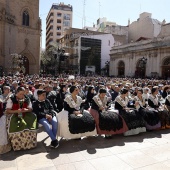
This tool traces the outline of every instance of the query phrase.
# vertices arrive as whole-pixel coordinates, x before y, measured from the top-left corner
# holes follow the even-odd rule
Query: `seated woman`
[[[95,96],[95,91],[93,86],[89,86],[87,92],[86,100],[84,104],[83,104],[85,109],[87,109],[88,110],[91,106],[93,97]]]
[[[151,95],[150,93],[148,100],[148,105],[152,108],[153,108],[154,111],[158,113],[160,122],[161,122],[161,129],[170,128],[170,116],[169,112],[165,109],[164,105],[161,104],[158,99],[158,86],[154,86],[151,91]],[[167,105],[167,102],[166,103]]]
[[[32,103],[31,103],[29,98],[24,95],[25,89],[22,87],[18,87],[16,93],[17,94],[12,95],[7,101],[6,110],[6,114],[10,117],[8,120],[8,131],[9,139],[11,143],[13,150],[30,149],[36,147],[37,143],[37,120],[36,115],[32,113]]]
[[[90,113],[86,110],[81,109],[80,105],[84,102],[80,96],[78,96],[79,89],[75,86],[71,86],[70,89],[70,91],[71,95],[68,95],[64,100],[64,110],[57,114],[58,118],[59,126],[58,135],[66,139],[73,139],[80,138],[84,136],[91,136],[96,135],[95,122],[93,118]]]
[[[6,115],[3,114],[3,103],[1,99],[0,100],[0,154],[3,154],[10,151],[11,149],[11,145],[9,143],[7,135],[6,122]]]
[[[63,85],[60,85],[60,89],[58,93],[57,94],[57,99],[56,100],[57,104],[57,108],[60,113],[64,107],[64,100],[66,96],[67,94],[68,96],[67,87],[65,84],[61,84]]]
[[[134,101],[139,103],[136,106],[136,107],[143,117],[145,121],[147,131],[148,130],[158,129],[162,126],[161,125],[159,118],[158,112],[152,111],[154,110],[149,109],[149,107],[147,107],[147,102],[145,101],[148,101],[144,98],[143,94],[143,90],[140,88],[138,88],[137,93],[138,94],[134,97]]]
[[[162,92],[162,97],[165,99],[168,95],[169,89],[170,89],[169,85],[165,85],[167,86],[164,86],[163,93]],[[158,91],[159,93],[159,88]]]
[[[127,126],[125,122],[119,114],[115,111],[107,110],[107,105],[106,107],[107,102],[106,89],[100,89],[98,94],[97,95],[93,97],[92,104],[90,111],[91,114],[94,118],[96,123],[97,133],[100,134],[105,134],[105,138],[109,139],[110,137],[111,139],[111,135],[124,133],[125,132],[128,130]]]
[[[134,135],[138,134],[142,132],[146,132],[145,123],[142,117],[138,111],[133,108],[135,106],[130,104],[129,105],[129,100],[127,96],[128,94],[128,90],[124,88],[123,88],[120,93],[121,93],[120,95],[116,97],[115,102],[115,109],[119,110],[119,114],[122,116],[125,121],[127,125],[129,130],[128,131],[124,133],[124,136]]]
[[[49,146],[56,148],[59,146],[58,140],[56,139],[57,133],[58,123],[56,117],[56,112],[54,110],[52,105],[48,99],[46,99],[46,91],[41,89],[37,91],[38,99],[33,104],[33,112],[37,115],[38,123],[42,124],[42,125],[47,133],[51,139],[51,145]],[[52,124],[52,129],[51,127]]]

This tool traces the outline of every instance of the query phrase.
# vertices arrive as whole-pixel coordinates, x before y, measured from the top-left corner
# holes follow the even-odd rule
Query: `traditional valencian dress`
[[[120,94],[119,96],[116,97],[115,102],[115,109],[119,110],[119,114],[122,116],[125,121],[127,125],[129,130],[123,134],[125,135],[123,136],[127,136],[134,135],[138,134],[142,132],[146,132],[145,122],[143,118],[138,111],[133,108],[129,109],[131,110],[127,110],[124,108],[128,108],[129,104],[129,100],[126,96],[125,99],[121,98]]]
[[[71,139],[80,138],[84,136],[91,136],[96,135],[95,122],[93,118],[90,113],[86,110],[81,110],[80,107],[83,101],[81,97],[79,96],[77,96],[77,98],[76,103],[73,99],[71,95],[68,95],[64,100],[64,110],[59,113],[58,112],[57,118],[58,116],[58,136],[62,137],[66,139]],[[75,111],[81,111],[82,113],[83,114],[75,115],[73,112]]]
[[[152,108],[153,108],[154,111],[158,113],[162,128],[163,127],[167,126],[166,125],[170,126],[170,117],[169,113],[163,105],[161,107],[161,105],[159,101],[157,95],[156,97],[151,94],[150,93],[148,100],[148,105]],[[166,102],[168,99],[167,97]],[[166,103],[167,105],[167,102]]]
[[[105,110],[103,111],[99,110],[100,107],[104,107],[105,108],[107,103],[107,99],[106,95],[103,101],[99,98],[99,95],[97,95],[93,97],[92,104],[90,111],[91,114],[95,120],[97,131],[98,134],[104,134],[108,135],[119,134],[126,132],[128,129],[128,128],[125,122],[122,118],[118,113],[116,110]]]
[[[170,95],[168,95],[165,99],[165,104],[166,108],[170,113]]]
[[[6,115],[3,114],[3,105],[1,101],[0,103],[0,154],[3,154],[10,151],[11,150],[11,146],[8,140],[6,125]]]
[[[138,110],[143,117],[145,121],[146,129],[151,130],[157,129],[161,127],[161,125],[158,113],[156,110],[156,112],[151,108],[147,107],[146,109],[146,104],[145,99],[142,95],[142,99],[139,99],[138,96],[135,96],[134,99],[134,101],[138,101],[139,102],[139,106]]]
[[[8,114],[8,131],[9,139],[11,143],[13,150],[30,149],[36,147],[37,143],[37,119],[36,115],[30,112],[31,113],[12,114]],[[13,95],[8,99],[6,108],[14,110],[18,110],[20,108],[21,110],[25,108],[32,108],[32,105],[29,98],[25,96],[24,99],[19,101],[16,96],[17,95]]]

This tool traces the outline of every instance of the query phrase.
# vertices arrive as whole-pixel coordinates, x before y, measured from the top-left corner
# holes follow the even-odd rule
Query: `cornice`
[[[155,38],[151,40],[146,40],[144,41],[131,43],[119,46],[113,47],[112,46],[111,53],[110,55],[112,55],[120,53],[134,52],[139,51],[147,50],[156,49],[164,47],[170,47],[170,36],[162,38]]]

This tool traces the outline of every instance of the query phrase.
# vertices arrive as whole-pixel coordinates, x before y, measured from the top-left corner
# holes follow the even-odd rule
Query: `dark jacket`
[[[52,105],[48,99],[44,100],[46,101],[41,101],[35,100],[37,101],[33,102],[33,112],[37,115],[37,119],[39,120],[43,118],[46,118],[46,114],[48,114],[52,116],[52,117],[56,116],[56,112],[54,110]]]

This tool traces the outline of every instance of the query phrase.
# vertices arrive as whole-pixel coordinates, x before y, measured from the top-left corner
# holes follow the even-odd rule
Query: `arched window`
[[[29,15],[28,11],[24,11],[23,14],[23,16],[22,25],[27,26],[29,26]]]

